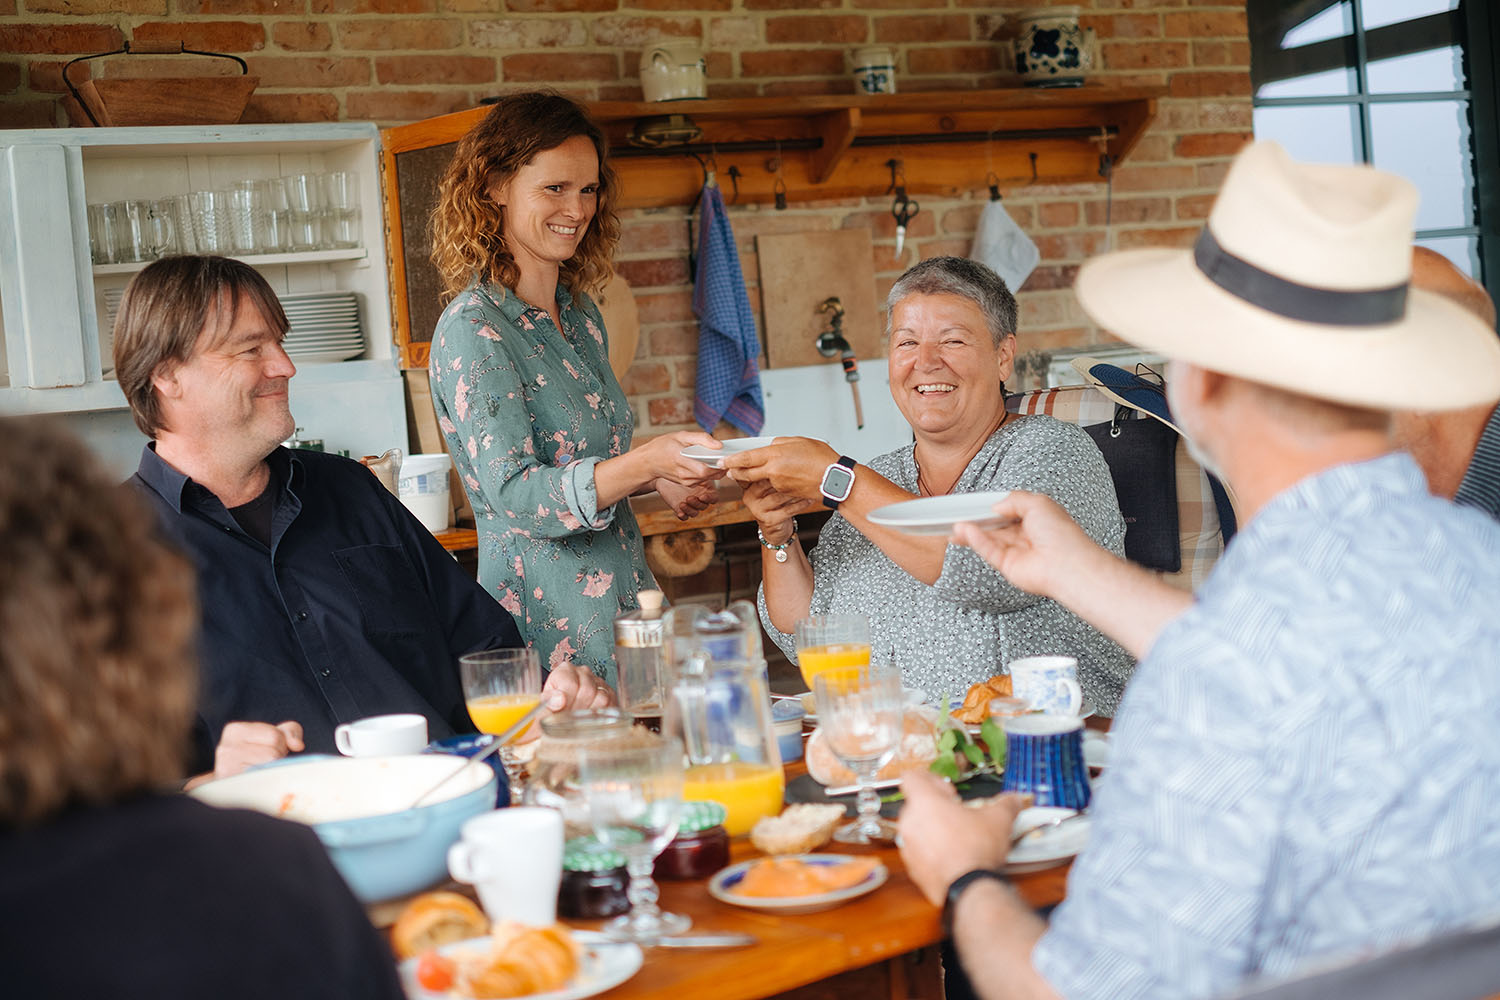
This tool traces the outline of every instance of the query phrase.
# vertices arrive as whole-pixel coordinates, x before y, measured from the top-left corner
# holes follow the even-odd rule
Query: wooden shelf
[[[363,247],[352,248],[266,254],[238,255],[230,254],[235,258],[253,266],[264,266],[288,264],[307,264],[327,262],[361,260],[367,258],[367,250]],[[93,265],[92,270],[94,275],[110,275],[133,274],[145,268],[152,261],[140,261]]]

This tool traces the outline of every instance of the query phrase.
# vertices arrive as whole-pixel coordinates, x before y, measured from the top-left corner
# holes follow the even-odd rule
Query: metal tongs
[[[454,777],[466,770],[469,764],[485,761],[511,740],[518,736],[542,709],[542,702],[539,700],[537,705],[532,708],[515,723],[501,734],[481,753],[463,760],[462,764],[419,795],[408,808],[415,809],[425,800]]]

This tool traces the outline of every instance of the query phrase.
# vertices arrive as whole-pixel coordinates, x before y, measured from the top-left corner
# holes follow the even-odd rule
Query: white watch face
[[[854,471],[836,463],[829,466],[826,470],[820,486],[821,493],[830,500],[841,502],[847,499],[851,492],[854,480]]]

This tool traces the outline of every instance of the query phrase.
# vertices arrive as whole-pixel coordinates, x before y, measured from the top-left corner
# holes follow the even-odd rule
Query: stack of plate
[[[364,336],[360,324],[357,297],[353,292],[322,292],[316,293],[283,295],[279,297],[291,327],[282,345],[293,362],[337,362],[358,357],[365,352]]]

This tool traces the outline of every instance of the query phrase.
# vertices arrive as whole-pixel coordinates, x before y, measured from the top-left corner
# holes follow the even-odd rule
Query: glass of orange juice
[[[468,712],[476,727],[482,732],[499,735],[504,733],[540,702],[543,675],[536,650],[526,647],[491,650],[460,656],[460,671]],[[500,748],[500,756],[508,779],[511,803],[520,802],[522,791],[522,766],[510,744]],[[512,745],[534,729],[534,723],[511,739]]]
[[[871,648],[868,618],[858,614],[829,614],[809,617],[798,622],[794,633],[797,656],[803,679],[812,691],[815,687],[815,677],[831,669],[868,665],[871,661]]]

